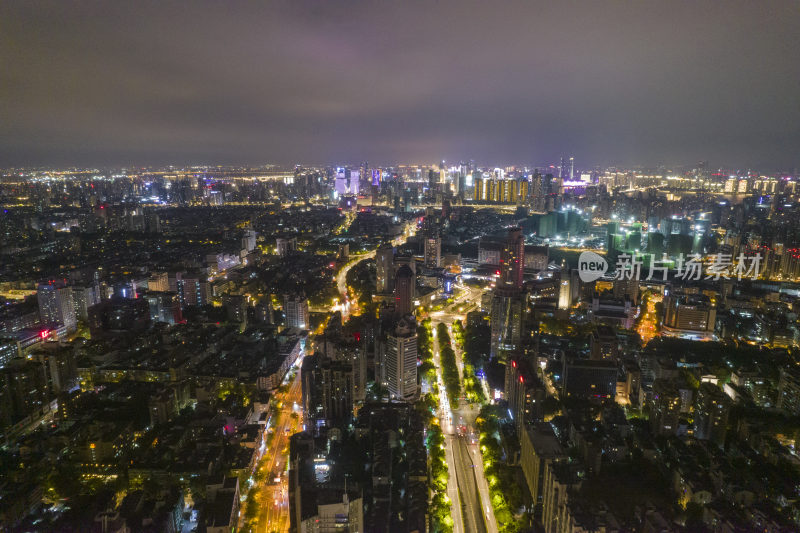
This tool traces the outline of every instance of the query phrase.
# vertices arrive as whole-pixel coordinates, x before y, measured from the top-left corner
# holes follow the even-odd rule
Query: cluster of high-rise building
[[[796,372],[800,301],[800,212],[794,177],[710,171],[705,163],[686,171],[580,168],[566,155],[556,165],[485,167],[470,163],[383,167],[362,163],[323,168],[231,168],[141,169],[112,172],[16,172],[0,184],[0,201],[13,216],[2,218],[0,293],[0,433],[11,456],[11,477],[26,483],[0,485],[0,523],[24,528],[44,519],[56,529],[75,525],[44,491],[68,466],[81,474],[75,486],[53,486],[62,498],[88,498],[86,479],[128,479],[124,498],[84,508],[74,520],[108,522],[119,531],[152,522],[164,530],[260,527],[266,519],[292,531],[424,531],[441,524],[443,510],[455,511],[440,495],[455,489],[468,512],[465,527],[488,506],[521,528],[549,531],[668,531],[704,525],[727,531],[793,527],[794,420],[800,413],[800,375]],[[593,267],[607,269],[587,279],[579,257],[594,252]],[[481,456],[496,468],[488,474],[465,458]],[[737,466],[744,455],[767,479]],[[526,491],[509,489],[511,479],[525,479]],[[37,464],[25,478],[13,464]],[[619,485],[619,499],[596,488]],[[443,460],[430,446],[444,446]]]

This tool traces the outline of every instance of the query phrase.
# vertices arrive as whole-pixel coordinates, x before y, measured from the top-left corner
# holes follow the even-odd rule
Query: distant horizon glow
[[[707,168],[754,169],[793,175],[798,167],[800,108],[797,103],[800,75],[800,12],[791,1],[726,3],[704,0],[688,3],[508,2],[501,5],[478,2],[396,3],[270,3],[162,2],[112,3],[98,9],[92,4],[45,1],[0,3],[0,59],[5,68],[0,93],[0,168],[27,166],[93,166],[231,164],[325,165],[337,161],[388,166],[403,162],[426,164],[474,160],[480,166],[516,165],[547,166],[557,172],[562,157],[576,173],[598,167],[689,166],[708,161]]]

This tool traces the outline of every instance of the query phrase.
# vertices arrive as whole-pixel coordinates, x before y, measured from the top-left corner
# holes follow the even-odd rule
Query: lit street
[[[286,393],[275,395],[279,406],[275,415],[275,428],[272,447],[265,453],[268,458],[267,469],[266,489],[263,495],[263,505],[266,512],[265,532],[283,532],[289,530],[288,479],[286,472],[286,467],[289,455],[289,436],[302,428],[302,411],[299,407],[301,400],[301,383],[299,368]],[[279,482],[274,481],[279,477]]]
[[[479,306],[482,290],[467,287],[445,309],[431,313],[434,342],[433,350],[440,395],[440,416],[445,437],[446,455],[451,485],[455,480],[458,490],[458,501],[451,496],[455,531],[459,531],[459,520],[463,520],[463,526],[467,532],[476,531],[494,533],[498,531],[489,493],[488,484],[485,478],[481,456],[476,442],[471,441],[470,434],[474,430],[476,418],[480,409],[479,405],[467,404],[462,400],[452,401],[448,399],[442,377],[439,340],[436,331],[439,323],[446,323],[452,335],[452,324],[454,320],[464,318],[463,313]],[[453,342],[459,374],[463,377],[463,362],[461,350]],[[468,429],[464,432],[456,431],[457,426],[464,426]],[[449,484],[448,495],[452,492]],[[452,406],[458,402],[457,408]]]
[[[348,272],[355,266],[361,262],[375,257],[376,250],[372,250],[366,253],[356,256],[341,268],[335,277],[338,291],[340,295],[341,301],[333,307],[332,311],[341,311],[343,320],[345,320],[352,314],[359,314],[357,298],[348,289],[346,280]],[[409,224],[404,228],[403,233],[392,241],[392,246],[402,246],[410,236],[414,235],[413,224]]]
[[[300,372],[298,368],[292,380],[287,383],[288,389],[275,394],[270,422],[265,440],[269,444],[265,447],[259,467],[259,473],[263,478],[258,496],[259,500],[259,511],[254,532],[277,533],[287,532],[289,528],[288,479],[286,474],[289,450],[289,436],[302,429],[301,390]]]

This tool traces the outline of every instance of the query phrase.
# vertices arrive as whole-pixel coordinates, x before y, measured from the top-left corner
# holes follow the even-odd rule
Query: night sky
[[[179,2],[105,2],[4,0],[0,2],[0,166],[31,164],[121,165],[178,163],[327,163],[368,161],[373,164],[452,162],[470,158],[481,164],[542,164],[572,153],[578,166],[688,164],[707,159],[714,166],[780,170],[800,166],[800,2],[669,1],[425,2]]]

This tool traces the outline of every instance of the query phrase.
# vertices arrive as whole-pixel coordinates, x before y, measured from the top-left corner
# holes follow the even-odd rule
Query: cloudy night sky
[[[324,163],[367,161],[374,164],[423,163],[472,159],[481,164],[539,164],[556,160],[562,154],[575,155],[577,166],[687,164],[706,159],[714,166],[780,170],[800,167],[800,5],[797,1],[487,2],[112,2],[4,0],[0,8],[0,165],[103,165],[211,163]]]

